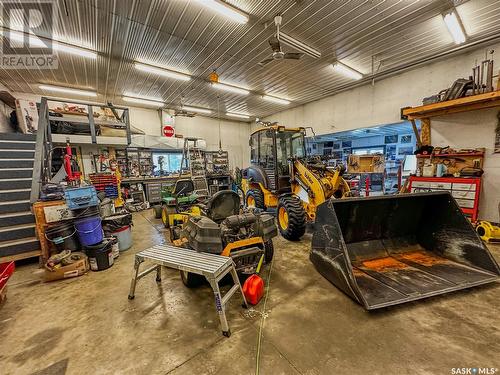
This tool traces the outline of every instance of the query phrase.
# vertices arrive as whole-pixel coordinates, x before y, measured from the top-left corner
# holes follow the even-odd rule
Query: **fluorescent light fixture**
[[[267,101],[283,105],[287,105],[291,103],[289,100],[284,99],[275,97],[276,96],[264,95],[263,94],[262,98]]]
[[[460,44],[466,42],[466,37],[464,29],[462,24],[459,19],[459,17],[455,10],[452,10],[451,12],[443,15],[443,19],[455,43],[456,44]]]
[[[280,30],[279,37],[280,41],[281,41],[286,44],[293,48],[294,48],[316,59],[321,57],[321,52],[313,48],[294,38],[288,35],[283,33]]]
[[[227,111],[226,116],[238,118],[245,119],[249,119],[250,117],[250,116],[245,114],[233,113],[228,112]]]
[[[213,82],[211,84],[214,88],[243,95],[247,95],[251,92],[249,90],[234,86],[223,83],[219,83]]]
[[[146,97],[142,97],[134,94],[133,93],[125,92],[123,97],[122,98],[124,101],[129,102],[146,105],[158,107],[160,107],[164,106],[164,104],[161,98]]]
[[[43,90],[59,92],[83,96],[89,96],[96,97],[97,93],[95,92],[83,90],[57,86],[47,85],[39,85],[39,88]]]
[[[189,75],[167,69],[152,66],[140,63],[135,63],[134,66],[137,70],[143,71],[149,73],[151,73],[162,76],[179,80],[188,81],[192,78]]]
[[[188,111],[194,112],[207,114],[211,114],[212,112],[211,110],[207,109],[194,107],[188,106],[182,106],[182,109]]]
[[[94,59],[98,58],[97,57],[97,53],[93,51],[76,47],[65,44],[59,43],[61,42],[54,41],[52,45],[52,46],[54,50],[67,53],[84,57]]]
[[[47,39],[43,39],[33,34],[26,34],[20,32],[9,30],[3,29],[2,34],[6,37],[8,37],[12,40],[17,42],[24,43],[24,39],[25,35],[29,38],[29,46],[33,48],[48,48],[49,41]],[[84,57],[88,58],[97,59],[97,53],[93,51],[86,49],[81,48],[64,43],[58,41],[52,40],[52,49],[59,52],[63,52]]]
[[[349,78],[351,78],[357,80],[363,78],[363,74],[354,69],[338,61],[333,64],[333,68],[336,72],[341,74]]]
[[[244,24],[248,22],[249,18],[248,15],[236,8],[222,1],[218,0],[197,0],[198,3],[217,12],[222,15],[238,23]]]

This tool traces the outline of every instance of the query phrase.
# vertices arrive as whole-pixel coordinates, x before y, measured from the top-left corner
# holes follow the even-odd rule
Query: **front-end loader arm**
[[[310,220],[314,220],[317,206],[332,197],[341,198],[350,192],[349,186],[342,177],[344,169],[340,167],[331,168],[321,163],[308,163],[298,159],[293,159],[290,165],[290,173],[292,185],[292,192],[299,197],[303,204],[306,212]]]

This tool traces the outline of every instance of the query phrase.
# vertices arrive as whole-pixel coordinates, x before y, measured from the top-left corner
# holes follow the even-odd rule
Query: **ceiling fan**
[[[292,53],[288,52],[286,53],[282,51],[280,41],[280,28],[282,21],[282,15],[278,15],[274,18],[274,22],[276,26],[276,35],[274,35],[269,39],[269,43],[273,52],[270,58],[268,58],[259,62],[257,65],[264,66],[273,61],[290,60],[298,60],[305,54],[301,53]]]
[[[195,117],[195,113],[186,111],[187,110],[180,109],[182,110],[175,110],[174,116],[177,117],[188,117],[190,118]]]

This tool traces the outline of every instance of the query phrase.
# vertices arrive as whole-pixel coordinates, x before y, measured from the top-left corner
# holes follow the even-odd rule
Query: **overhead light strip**
[[[280,41],[281,41],[289,46],[298,50],[316,59],[321,57],[321,52],[292,37],[288,35],[283,33],[280,30],[279,37]]]
[[[21,32],[10,30],[2,29],[2,33],[4,37],[8,38],[14,41],[24,43],[24,39],[27,35],[30,47],[35,48],[47,48],[50,43],[52,44],[52,49],[59,52],[63,52],[79,56],[93,59],[97,59],[97,53],[91,50],[78,47],[65,43],[58,41],[41,38],[33,34],[26,34]]]
[[[145,64],[139,63],[134,63],[135,69],[146,72],[166,77],[184,81],[188,81],[191,79],[190,75],[168,69],[153,66]]]
[[[463,44],[466,40],[466,35],[461,21],[456,11],[457,10],[453,10],[447,14],[443,14],[443,19],[447,27],[449,32],[453,39],[456,44]]]
[[[223,83],[218,82],[212,82],[211,85],[215,88],[217,89],[235,93],[243,95],[247,95],[250,94],[250,91],[246,89]]]
[[[226,116],[238,118],[245,119],[249,119],[250,117],[251,116],[247,114],[243,114],[227,112],[226,115]]]
[[[129,92],[125,92],[122,98],[124,101],[129,102],[140,104],[148,105],[151,106],[160,107],[164,106],[164,102],[161,98],[144,96],[137,95]]]
[[[280,98],[274,96],[268,95],[263,95],[262,98],[263,99],[267,101],[272,102],[278,104],[284,105],[288,105],[292,102],[286,99]]]
[[[247,23],[249,19],[248,15],[240,10],[222,1],[218,0],[197,0],[198,3],[238,23],[243,24]]]
[[[72,94],[82,96],[89,96],[96,97],[97,93],[95,92],[84,90],[77,89],[66,87],[47,85],[42,85],[44,84],[40,85],[39,84],[39,88],[43,90]]]
[[[186,111],[197,112],[197,113],[210,114],[212,113],[212,111],[208,109],[195,107],[189,106],[184,106],[184,104],[181,108]]]
[[[338,61],[333,64],[332,63],[334,71],[347,77],[356,80],[363,78],[363,74],[358,71]]]

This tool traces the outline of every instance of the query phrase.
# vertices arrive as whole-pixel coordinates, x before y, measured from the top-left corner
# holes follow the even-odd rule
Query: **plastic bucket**
[[[45,235],[47,239],[55,245],[57,249],[61,251],[63,250],[80,251],[80,243],[76,234],[76,230],[72,222],[69,222],[52,227],[46,230]]]
[[[129,249],[132,245],[132,244],[131,226],[127,225],[111,233],[117,239],[118,243],[119,251],[124,251]]]
[[[113,236],[114,237],[109,237],[104,239],[107,240],[111,241],[112,252],[113,256],[114,259],[118,258],[120,254],[119,253],[119,247],[117,239]]]
[[[100,215],[99,208],[99,206],[93,206],[85,208],[82,209],[72,210],[75,216],[75,219],[81,219],[89,217],[98,216]]]
[[[75,227],[79,237],[80,241],[83,246],[87,246],[96,244],[100,243],[103,239],[103,233],[101,223],[101,218],[97,216],[93,216],[75,221]]]
[[[85,246],[85,251],[88,257],[90,268],[93,271],[99,271],[104,270],[111,267],[114,263],[114,259],[112,251],[112,240],[106,239],[99,243],[89,246]]]

